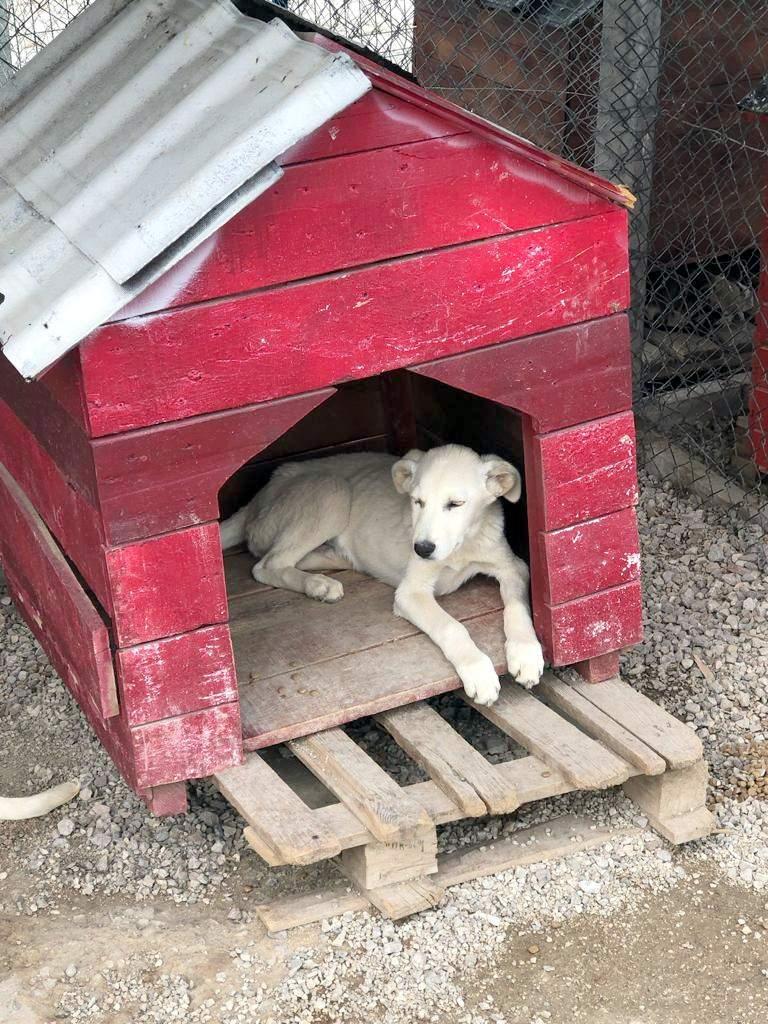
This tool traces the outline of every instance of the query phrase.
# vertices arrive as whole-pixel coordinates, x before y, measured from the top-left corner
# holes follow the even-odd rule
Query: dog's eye
[[[449,501],[446,506],[446,509],[449,510],[460,507],[466,503],[462,501]]]
[[[414,497],[413,502],[413,503],[419,507],[424,507],[424,501],[420,499],[415,499]]]

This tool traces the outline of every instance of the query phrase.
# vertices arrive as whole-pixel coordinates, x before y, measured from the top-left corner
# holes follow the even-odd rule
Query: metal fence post
[[[630,249],[632,292],[631,326],[636,388],[641,387],[640,358],[643,342],[643,316],[648,258],[656,120],[658,112],[658,90],[663,0],[604,0],[600,64],[600,76],[594,158],[595,170],[606,177],[625,185],[637,196],[637,203],[630,220]]]

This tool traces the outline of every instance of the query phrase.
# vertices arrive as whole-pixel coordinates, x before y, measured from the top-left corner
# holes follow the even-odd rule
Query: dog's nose
[[[414,550],[421,558],[428,559],[434,553],[436,545],[432,542],[428,541],[419,541],[414,544]]]

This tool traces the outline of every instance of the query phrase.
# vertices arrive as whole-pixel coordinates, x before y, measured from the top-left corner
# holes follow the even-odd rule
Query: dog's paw
[[[321,575],[313,575],[308,578],[305,589],[306,595],[316,600],[328,603],[333,603],[342,599],[344,595],[343,585],[340,581],[332,578]]]
[[[509,642],[506,645],[506,654],[509,673],[518,683],[527,689],[531,689],[539,682],[544,669],[544,660],[541,646],[537,640]]]
[[[480,654],[478,658],[458,671],[467,696],[477,704],[486,706],[494,703],[498,697],[500,690],[500,683],[492,662],[486,655]]]

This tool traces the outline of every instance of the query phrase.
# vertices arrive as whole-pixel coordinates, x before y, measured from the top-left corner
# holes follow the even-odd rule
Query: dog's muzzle
[[[433,542],[427,541],[419,541],[414,544],[414,552],[420,557],[424,559],[428,559],[433,555],[436,546]]]

